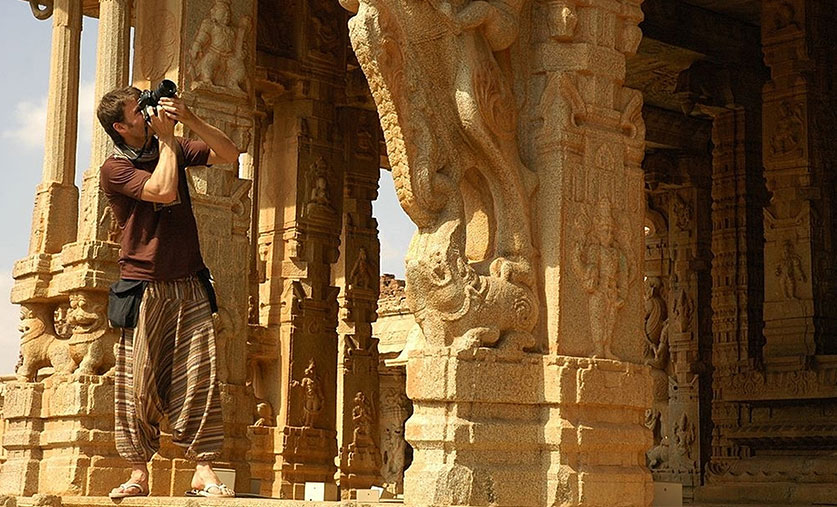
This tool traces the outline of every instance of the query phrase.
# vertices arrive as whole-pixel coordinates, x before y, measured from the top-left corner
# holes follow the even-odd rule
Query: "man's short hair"
[[[97,116],[100,123],[106,132],[116,144],[123,144],[124,141],[121,135],[114,129],[113,124],[117,122],[122,122],[125,120],[124,113],[124,106],[128,101],[138,99],[140,95],[140,90],[132,86],[120,88],[112,90],[104,95],[101,99],[97,108]]]

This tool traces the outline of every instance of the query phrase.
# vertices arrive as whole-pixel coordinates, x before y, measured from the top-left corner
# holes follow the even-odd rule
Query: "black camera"
[[[156,108],[161,97],[174,97],[177,92],[177,85],[172,81],[167,79],[163,79],[155,90],[142,90],[138,99],[138,109],[143,112],[147,122],[150,120],[146,111],[147,107],[151,107]]]

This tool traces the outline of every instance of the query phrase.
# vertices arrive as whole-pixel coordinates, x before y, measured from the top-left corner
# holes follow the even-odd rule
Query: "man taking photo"
[[[101,166],[101,187],[109,202],[114,217],[122,231],[120,259],[121,281],[114,286],[131,287],[139,307],[134,316],[126,319],[117,350],[115,385],[115,425],[117,450],[133,467],[129,481],[110,491],[111,498],[149,495],[147,463],[159,448],[160,422],[167,416],[173,442],[185,449],[187,459],[197,462],[188,496],[233,497],[234,492],[218,480],[211,463],[219,458],[224,438],[212,312],[218,310],[200,250],[198,234],[187,183],[186,167],[236,162],[240,151],[226,135],[194,114],[179,97],[160,97],[156,108],[141,109],[138,105],[141,91],[131,86],[113,90],[102,97],[97,109],[97,118],[115,144],[115,151]],[[174,136],[174,126],[179,121],[201,140],[184,139]]]

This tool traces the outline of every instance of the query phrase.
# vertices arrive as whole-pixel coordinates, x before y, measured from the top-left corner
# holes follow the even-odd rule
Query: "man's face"
[[[120,133],[127,144],[134,145],[138,142],[141,144],[145,142],[146,131],[145,120],[141,112],[138,108],[137,99],[132,99],[123,105],[123,114],[124,118],[122,122],[117,122],[116,130]]]

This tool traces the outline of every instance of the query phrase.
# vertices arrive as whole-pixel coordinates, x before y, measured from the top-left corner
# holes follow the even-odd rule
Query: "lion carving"
[[[70,297],[70,307],[68,312],[67,319],[73,331],[69,341],[70,354],[74,362],[78,367],[77,373],[88,375],[103,374],[111,372],[115,364],[114,348],[117,335],[109,329],[106,317],[104,296],[96,294],[80,293],[72,293]]]
[[[38,371],[42,368],[52,366],[57,374],[71,374],[76,365],[70,354],[69,340],[60,338],[54,330],[52,318],[54,310],[46,304],[36,304],[21,304],[21,321],[19,329],[22,333],[21,342],[21,362],[16,372],[17,379],[22,382],[36,382]]]

